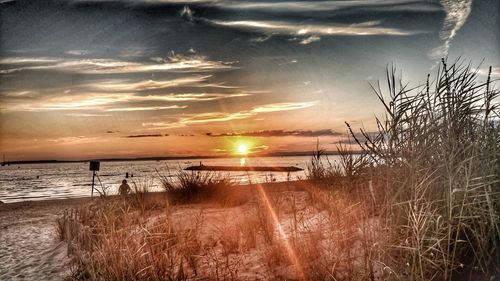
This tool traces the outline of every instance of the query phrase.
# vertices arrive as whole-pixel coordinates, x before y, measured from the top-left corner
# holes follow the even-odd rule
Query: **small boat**
[[[184,169],[184,170],[197,171],[257,171],[261,172],[261,171],[284,172],[291,172],[302,171],[303,169],[298,167],[292,166],[214,166],[200,165],[198,166],[191,166]]]

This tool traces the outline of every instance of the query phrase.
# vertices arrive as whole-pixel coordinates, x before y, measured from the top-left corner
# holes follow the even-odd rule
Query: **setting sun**
[[[238,150],[239,154],[244,155],[246,155],[248,152],[248,146],[244,144],[240,144],[238,147]]]

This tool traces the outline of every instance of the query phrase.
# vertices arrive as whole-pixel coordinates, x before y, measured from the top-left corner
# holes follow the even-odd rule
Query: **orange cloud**
[[[258,106],[254,107],[250,110],[236,112],[232,113],[218,112],[212,112],[190,115],[192,116],[178,118],[178,121],[174,122],[145,122],[141,125],[144,127],[155,127],[151,129],[162,129],[183,127],[192,124],[199,124],[215,122],[223,122],[249,118],[261,113],[268,113],[282,111],[296,110],[310,107],[315,105],[317,101],[313,101],[309,102],[297,102],[277,103]]]

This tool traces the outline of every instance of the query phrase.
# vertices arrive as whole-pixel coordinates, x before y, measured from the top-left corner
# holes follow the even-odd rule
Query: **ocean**
[[[310,160],[310,156],[289,156],[285,157],[263,157],[203,159],[148,161],[133,161],[101,162],[95,181],[97,187],[104,186],[109,194],[117,194],[118,187],[128,172],[129,176],[128,181],[132,188],[134,184],[140,186],[147,185],[151,191],[162,191],[159,175],[172,176],[188,166],[201,164],[206,165],[229,166],[239,165],[256,166],[296,166],[304,169],[304,171],[287,173],[283,172],[220,172],[221,175],[228,175],[236,184],[243,184],[304,179],[307,164]],[[78,163],[32,164],[12,165],[0,167],[0,200],[5,203],[33,200],[40,200],[59,199],[91,196],[92,173],[89,169],[89,163],[79,162]],[[94,192],[94,196],[98,196],[98,193]]]

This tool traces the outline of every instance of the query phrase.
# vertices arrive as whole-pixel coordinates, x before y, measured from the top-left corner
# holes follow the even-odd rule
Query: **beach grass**
[[[500,139],[499,91],[494,89],[490,76],[481,78],[471,66],[456,62],[449,65],[443,60],[434,81],[428,75],[426,84],[417,88],[410,88],[397,78],[395,67],[387,70],[387,92],[382,91],[380,85],[372,87],[386,111],[384,118],[377,119],[378,131],[374,132],[361,131],[362,138],[350,128],[352,135],[363,150],[370,158],[374,167],[372,171],[376,193],[385,194],[380,207],[383,211],[382,217],[390,239],[386,248],[392,269],[409,280],[487,280],[491,277],[499,275],[500,251]]]
[[[159,174],[161,183],[169,199],[172,204],[198,203],[203,202],[215,202],[225,206],[243,204],[247,199],[242,192],[238,192],[238,187],[228,175],[209,171],[188,171],[180,170],[175,175],[165,174]]]

